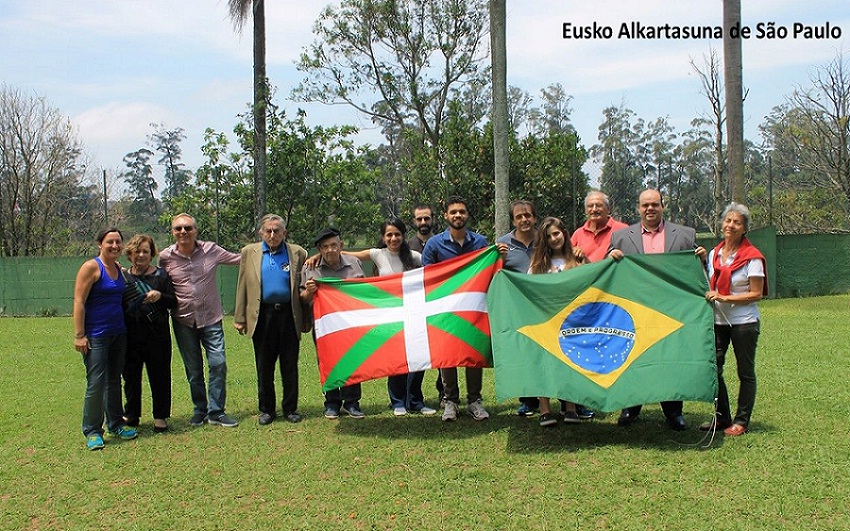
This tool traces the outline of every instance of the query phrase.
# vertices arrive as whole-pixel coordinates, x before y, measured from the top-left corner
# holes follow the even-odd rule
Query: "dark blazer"
[[[613,249],[620,249],[625,255],[632,254],[643,254],[642,229],[641,224],[637,223],[613,233],[608,251],[609,255]],[[695,249],[695,229],[664,221],[665,252],[671,252]]]
[[[261,277],[262,253],[262,244],[258,242],[244,247],[241,252],[241,259],[238,276],[234,316],[234,323],[247,323],[247,336],[252,337],[258,321],[262,296]],[[290,262],[290,282],[292,310],[296,331],[302,332],[303,311],[299,295],[301,280],[301,272],[307,256],[306,250],[300,246],[285,242]]]

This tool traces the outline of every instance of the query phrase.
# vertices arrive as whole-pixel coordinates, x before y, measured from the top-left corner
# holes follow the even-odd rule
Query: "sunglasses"
[[[172,229],[175,232],[190,232],[195,229],[194,228],[193,226],[183,225],[179,225],[181,226],[173,226]]]

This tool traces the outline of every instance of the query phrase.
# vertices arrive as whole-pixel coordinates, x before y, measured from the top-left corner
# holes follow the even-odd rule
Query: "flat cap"
[[[317,248],[322,241],[328,238],[340,236],[340,231],[333,227],[328,227],[321,230],[316,236],[314,242],[314,244]]]

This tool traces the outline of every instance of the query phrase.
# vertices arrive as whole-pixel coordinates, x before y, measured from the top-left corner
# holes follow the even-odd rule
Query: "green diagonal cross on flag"
[[[491,365],[489,324],[486,301],[486,291],[494,274],[501,268],[500,255],[494,245],[485,249],[436,264],[398,274],[365,279],[321,279],[314,303],[315,328],[320,375],[324,390],[391,375],[434,368],[459,367],[482,367]]]

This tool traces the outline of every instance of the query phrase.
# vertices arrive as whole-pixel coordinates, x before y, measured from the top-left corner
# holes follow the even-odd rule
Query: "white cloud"
[[[92,157],[112,165],[120,163],[123,155],[145,145],[147,135],[152,132],[150,123],[174,123],[173,113],[161,105],[145,102],[111,102],[88,110],[71,117],[72,123],[76,125],[83,141]]]

